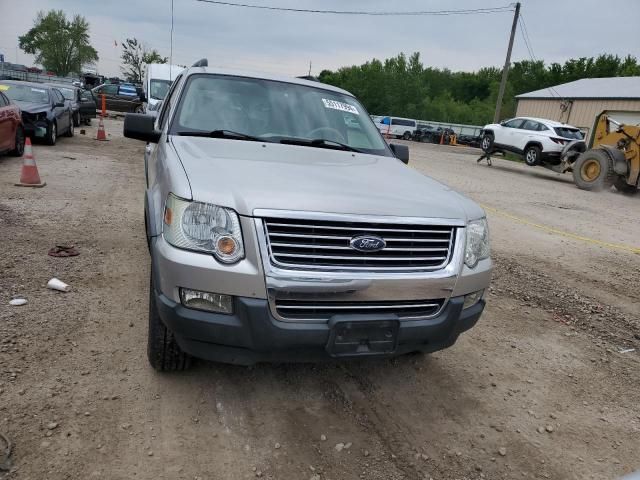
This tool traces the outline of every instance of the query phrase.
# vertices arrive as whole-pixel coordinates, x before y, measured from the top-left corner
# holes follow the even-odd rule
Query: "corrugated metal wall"
[[[610,110],[640,112],[640,99],[636,100],[574,100],[573,104],[569,104],[568,109],[563,112],[560,107],[561,103],[560,99],[519,99],[516,114],[518,116],[524,116],[544,118],[570,124],[588,132],[587,139],[590,134],[597,115],[605,110]]]

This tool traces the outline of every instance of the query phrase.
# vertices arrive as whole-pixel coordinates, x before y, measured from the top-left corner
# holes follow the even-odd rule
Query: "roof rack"
[[[208,67],[208,60],[205,58],[199,60],[192,65],[192,67]]]

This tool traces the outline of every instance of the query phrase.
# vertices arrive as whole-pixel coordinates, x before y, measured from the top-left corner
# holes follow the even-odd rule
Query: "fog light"
[[[484,293],[484,290],[481,290],[465,295],[464,299],[463,308],[464,309],[468,308],[476,304],[482,297]]]
[[[233,308],[232,297],[233,296],[181,288],[180,291],[180,296],[182,304],[188,308],[226,314],[233,314]]]

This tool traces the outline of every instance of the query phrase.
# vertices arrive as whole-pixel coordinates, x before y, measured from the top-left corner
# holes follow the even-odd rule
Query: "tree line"
[[[421,61],[419,51],[408,57],[403,53],[383,61],[375,59],[358,66],[342,67],[335,71],[325,70],[320,73],[319,81],[346,89],[358,97],[371,114],[391,114],[404,117],[436,121],[481,125],[492,122],[502,70],[498,67],[486,67],[474,72],[454,72],[448,69],[425,67]],[[623,58],[616,55],[603,54],[596,57],[571,59],[561,63],[546,64],[541,60],[536,61],[526,60],[513,63],[510,69],[502,109],[503,118],[515,115],[516,95],[584,78],[624,76],[640,76],[640,65],[635,57],[629,55]]]

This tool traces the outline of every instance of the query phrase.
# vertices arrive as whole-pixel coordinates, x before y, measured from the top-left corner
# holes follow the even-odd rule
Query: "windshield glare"
[[[343,144],[366,153],[390,155],[385,143],[365,110],[355,98],[340,93],[304,85],[260,79],[205,74],[190,76],[172,125],[171,132],[229,130],[275,142],[286,139],[313,140],[322,139]]]
[[[149,91],[149,97],[158,100],[163,100],[165,97],[170,87],[172,82],[168,80],[151,79],[150,84]]]
[[[2,90],[5,95],[10,99],[14,101],[21,101],[29,103],[49,103],[49,95],[47,90],[39,88],[22,85],[2,85],[3,89]]]

